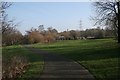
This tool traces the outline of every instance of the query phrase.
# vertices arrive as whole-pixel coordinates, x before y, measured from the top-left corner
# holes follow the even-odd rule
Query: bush
[[[24,73],[27,66],[28,66],[28,62],[26,58],[27,57],[19,56],[15,56],[9,59],[3,59],[3,67],[2,71],[3,69],[2,73],[3,75],[2,76],[2,80],[6,80],[10,78],[15,78],[19,77],[22,73]]]

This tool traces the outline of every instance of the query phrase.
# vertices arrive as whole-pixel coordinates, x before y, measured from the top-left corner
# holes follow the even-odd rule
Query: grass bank
[[[50,52],[57,54],[60,54],[64,56],[72,59],[76,61],[81,64],[86,68],[95,76],[97,80],[118,80],[118,76],[120,76],[118,73],[119,73],[118,68],[119,70],[118,63],[118,58],[120,58],[120,56],[118,55],[120,51],[120,45],[118,45],[116,41],[112,39],[97,39],[93,40],[75,40],[59,41],[54,43],[46,44],[39,44],[41,43],[33,45],[34,47],[49,51]]]
[[[18,76],[20,77],[16,79],[23,80],[29,79],[28,80],[31,78],[31,79],[38,78],[39,77],[41,72],[42,72],[43,68],[43,64],[44,64],[42,57],[38,54],[35,54],[29,51],[25,48],[20,45],[15,45],[17,46],[13,46],[3,47],[2,50],[2,57],[5,65],[3,65],[3,68],[7,67],[10,68],[8,67],[14,64],[10,63],[10,65],[7,65],[14,56],[21,56],[25,58],[27,60],[28,64],[28,65],[24,73],[20,76]],[[17,58],[16,60],[18,60]]]

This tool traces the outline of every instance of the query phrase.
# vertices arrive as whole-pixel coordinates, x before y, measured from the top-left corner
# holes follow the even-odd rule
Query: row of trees
[[[44,26],[42,25],[39,26],[38,29],[36,29],[32,28],[31,30],[27,31],[26,35],[23,36],[15,27],[19,24],[15,24],[14,21],[15,20],[9,20],[8,18],[8,14],[6,13],[6,9],[10,7],[13,4],[5,2],[0,2],[0,23],[2,27],[2,29],[0,28],[2,35],[2,44],[5,45],[19,44],[26,43],[34,43],[43,42],[47,43],[56,41],[57,40],[69,40],[83,39],[83,37],[86,38],[99,38],[110,37],[117,36],[118,38],[118,42],[120,42],[120,25],[119,21],[120,13],[119,2],[95,2],[94,5],[96,8],[96,12],[97,10],[98,16],[94,19],[96,20],[96,24],[103,24],[102,26],[106,25],[108,26],[110,26],[105,29],[100,29],[100,27],[92,29],[87,29],[83,31],[77,31],[73,30],[69,31],[65,31],[60,33],[59,34],[57,30],[50,27],[46,30],[44,30]]]
[[[116,36],[115,31],[111,29],[108,27],[104,28],[106,29],[101,29],[100,27],[96,27],[98,28],[87,29],[84,31],[80,31],[80,35],[81,37],[90,38],[96,38],[94,39],[98,38],[96,39],[102,38],[115,37]]]
[[[38,29],[31,28],[33,29],[30,30],[25,32],[27,32],[27,33],[24,37],[24,43],[37,43],[41,42],[48,43],[53,42],[57,40],[70,40],[85,39],[102,38],[111,37],[115,37],[116,35],[114,31],[109,28],[102,29],[99,27],[90,29],[82,30],[84,31],[75,30],[65,31],[58,33],[58,32],[57,30],[52,28],[53,27],[50,27],[46,30],[45,31],[43,25],[41,28],[39,25]]]
[[[46,30],[45,31],[43,26],[39,26],[38,29],[31,28],[33,29],[30,30],[25,32],[27,32],[27,33],[24,37],[24,43],[34,43],[43,42],[47,43],[56,41],[57,36],[57,32],[58,33],[56,29],[54,29],[51,27],[50,27]]]

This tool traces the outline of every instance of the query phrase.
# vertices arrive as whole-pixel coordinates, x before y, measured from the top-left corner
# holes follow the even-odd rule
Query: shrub
[[[15,78],[19,77],[22,73],[24,73],[27,66],[28,66],[28,62],[26,57],[20,56],[15,56],[11,58],[6,60],[7,59],[3,59],[3,68],[2,75],[3,73],[2,78],[2,80],[5,80],[11,78]]]

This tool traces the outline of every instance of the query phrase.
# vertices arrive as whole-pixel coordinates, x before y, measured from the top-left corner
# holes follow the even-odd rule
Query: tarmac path
[[[42,74],[40,75],[40,79],[38,80],[95,80],[94,76],[92,74],[91,75],[89,71],[82,66],[76,62],[72,60],[66,58],[60,55],[54,54],[38,49],[30,47],[26,47],[26,48],[34,53],[37,53],[41,55],[42,57],[43,55],[44,61],[44,68]]]

